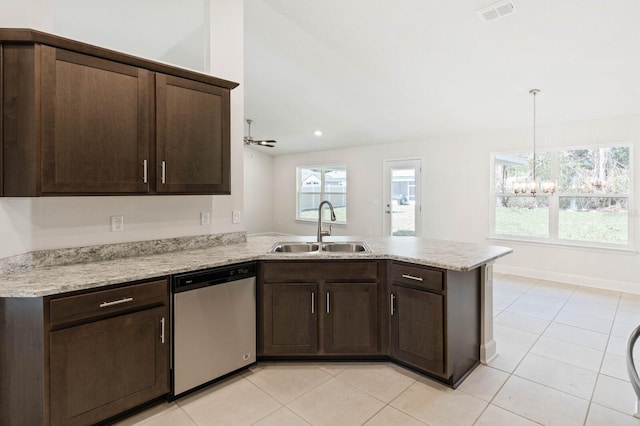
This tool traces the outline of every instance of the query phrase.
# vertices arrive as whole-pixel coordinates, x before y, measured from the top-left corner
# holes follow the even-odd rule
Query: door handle
[[[160,323],[161,321],[161,332],[160,336],[161,342],[163,345],[165,342],[165,319],[166,318],[162,317]]]
[[[164,161],[162,161],[161,166],[161,183],[164,184],[166,183],[166,162]]]
[[[311,313],[314,314],[315,312],[315,292],[311,292]]]
[[[326,292],[326,313],[329,314],[330,312],[330,293],[328,292]]]
[[[148,167],[147,160],[144,160],[143,163],[143,183],[145,183],[146,184],[148,180]]]
[[[394,308],[395,300],[395,296],[394,294],[390,294],[390,315],[393,316],[395,312],[395,306]]]

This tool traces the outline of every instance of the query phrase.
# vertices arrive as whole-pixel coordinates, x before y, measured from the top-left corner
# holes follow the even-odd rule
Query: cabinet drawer
[[[413,287],[426,289],[439,292],[443,291],[443,272],[440,270],[395,262],[391,262],[389,270],[390,283],[403,284]]]
[[[97,291],[90,293],[50,300],[50,325],[55,325],[102,316],[145,306],[156,305],[162,305],[168,301],[168,281],[164,279],[157,281],[112,289]]]
[[[343,281],[350,281],[377,280],[378,276],[378,265],[376,261],[354,262],[301,262],[295,261],[293,262],[265,262],[263,265],[263,276],[265,282],[314,282],[320,280]]]

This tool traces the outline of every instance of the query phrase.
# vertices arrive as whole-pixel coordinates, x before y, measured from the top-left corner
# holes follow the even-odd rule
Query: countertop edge
[[[475,248],[490,249],[494,251],[475,258],[473,263],[455,263],[404,254],[391,253],[392,250],[375,250],[370,253],[355,253],[273,254],[264,249],[264,241],[260,248],[250,249],[251,242],[218,247],[217,249],[201,249],[187,250],[182,253],[186,258],[203,256],[208,260],[188,262],[179,268],[169,263],[163,266],[163,257],[172,254],[153,255],[74,265],[56,266],[39,268],[26,273],[18,273],[13,280],[11,275],[2,277],[16,283],[0,283],[0,298],[34,298],[52,296],[65,293],[99,288],[129,282],[133,282],[238,263],[254,261],[361,260],[390,260],[455,271],[468,271],[481,267],[513,252],[511,248],[451,242],[447,243],[465,245],[471,250]],[[104,265],[103,270],[119,270],[118,264],[128,264],[128,268],[137,272],[127,272],[127,268],[123,267],[123,273],[117,273],[94,280],[89,279],[79,284],[80,277],[86,277],[91,267],[95,268],[96,263]],[[67,275],[78,281],[69,285],[43,284],[47,279],[47,272],[53,278],[64,279]],[[253,251],[253,253],[241,253],[234,255],[230,253],[220,256],[231,248],[243,251]],[[135,268],[138,263],[145,264],[146,270]],[[208,251],[217,260],[212,260],[207,255]]]

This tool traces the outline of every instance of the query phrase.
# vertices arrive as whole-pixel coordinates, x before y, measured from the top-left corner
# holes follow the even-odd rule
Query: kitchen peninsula
[[[117,327],[139,324],[138,334],[162,335],[163,342],[170,341],[170,327],[165,328],[165,320],[169,321],[169,277],[176,274],[257,260],[259,267],[257,293],[258,359],[287,358],[306,359],[305,355],[268,340],[269,330],[263,321],[275,312],[267,304],[267,295],[273,303],[274,291],[302,283],[323,292],[322,301],[311,307],[311,312],[339,312],[340,305],[365,301],[375,315],[374,343],[345,345],[338,337],[327,334],[331,329],[324,320],[314,319],[319,331],[316,352],[305,352],[314,358],[339,359],[367,359],[371,355],[390,358],[455,387],[479,362],[487,362],[497,354],[492,329],[492,263],[513,250],[503,247],[408,237],[364,238],[372,252],[359,253],[312,252],[308,253],[270,253],[271,246],[282,241],[313,241],[314,237],[262,236],[245,238],[244,232],[219,236],[207,236],[31,253],[17,258],[0,260],[0,270],[11,272],[0,276],[0,348],[0,408],[7,413],[31,413],[24,424],[56,424],[49,412],[56,398],[64,398],[65,375],[56,370],[62,353],[68,355],[69,330],[87,326],[82,322],[92,315],[104,322],[137,315]],[[147,373],[156,380],[138,394],[131,405],[106,407],[105,418],[166,394],[168,380],[168,350],[151,341],[152,370]],[[110,292],[108,300],[130,297],[125,290],[135,289],[138,309],[119,316],[96,314],[81,306],[85,299]],[[404,324],[438,317],[437,331],[428,335],[436,344],[423,356],[412,352],[424,349],[413,344],[420,332],[414,330],[403,337]],[[358,287],[361,293],[339,296],[339,290]],[[457,352],[470,352],[475,359],[457,357]],[[328,241],[355,240],[351,237],[331,237]],[[336,293],[330,308],[328,295]],[[303,269],[306,276],[292,276]],[[162,329],[154,320],[162,317]],[[428,307],[429,316],[424,317],[424,307]],[[102,295],[94,298],[103,303]],[[87,365],[87,371],[98,366]],[[59,355],[50,355],[55,348]]]

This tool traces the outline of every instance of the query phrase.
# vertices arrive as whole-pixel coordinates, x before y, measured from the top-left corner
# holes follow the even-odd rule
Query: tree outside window
[[[494,218],[493,235],[534,240],[565,242],[575,244],[611,246],[630,246],[629,215],[631,171],[631,151],[629,146],[602,146],[574,149],[551,150],[536,154],[536,176],[539,180],[558,179],[558,192],[553,196],[540,193],[535,197],[528,195],[515,195],[512,191],[513,183],[525,180],[532,169],[533,154],[529,153],[510,154],[500,153],[494,155]]]

